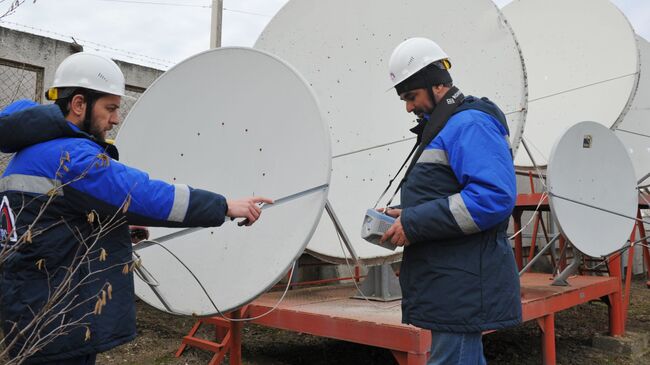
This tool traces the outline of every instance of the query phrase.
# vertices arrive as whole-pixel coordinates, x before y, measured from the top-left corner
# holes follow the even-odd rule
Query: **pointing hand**
[[[228,210],[226,214],[229,217],[233,219],[238,218],[244,218],[246,219],[238,224],[249,226],[259,219],[261,212],[261,207],[259,203],[273,204],[273,200],[265,197],[248,197],[243,199],[233,200],[227,200]]]

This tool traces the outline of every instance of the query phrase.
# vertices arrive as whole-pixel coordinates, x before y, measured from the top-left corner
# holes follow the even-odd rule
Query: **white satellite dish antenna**
[[[638,202],[637,185],[633,166],[624,146],[611,130],[596,122],[581,122],[571,127],[556,141],[549,158],[547,181],[551,211],[562,233],[580,252],[593,257],[601,257],[609,255],[624,246],[634,227]]]
[[[591,120],[608,127],[615,127],[621,122],[634,97],[639,73],[638,53],[633,29],[623,14],[607,0],[516,0],[505,7],[503,11],[514,30],[524,56],[529,84],[529,107],[524,134],[524,139],[529,147],[537,165],[546,165],[553,142],[559,137],[563,130],[580,120]],[[522,167],[532,167],[533,163],[524,149],[520,149],[516,155],[515,165]]]
[[[361,240],[359,233],[365,211],[376,201],[414,143],[413,135],[408,131],[414,118],[406,113],[404,106],[393,90],[389,92],[388,61],[394,48],[405,39],[416,36],[427,37],[436,41],[451,57],[453,82],[467,95],[486,96],[497,103],[507,114],[511,135],[511,144],[516,150],[522,133],[527,101],[526,83],[522,58],[511,30],[496,6],[488,0],[443,1],[417,0],[405,2],[362,0],[302,0],[288,2],[271,21],[256,43],[255,47],[275,53],[292,63],[313,86],[320,100],[332,136],[333,172],[330,203],[361,260],[368,264],[397,261],[402,255]],[[343,263],[345,257],[330,219],[324,215],[316,232],[308,247],[311,254],[330,262]]]
[[[145,268],[159,285],[151,286],[136,278],[136,294],[146,302],[159,309],[178,314],[212,315],[242,306],[275,284],[285,273],[307,244],[322,213],[326,199],[331,167],[329,135],[314,94],[306,82],[292,67],[268,53],[244,48],[220,48],[196,55],[178,64],[162,75],[137,101],[120,131],[118,141],[125,163],[146,170],[154,178],[218,192],[230,198],[258,195],[278,199],[312,188],[318,188],[282,204],[265,209],[260,220],[250,227],[241,227],[229,222],[218,228],[185,231],[183,235],[161,243],[182,260],[205,287],[209,297],[185,268],[161,247],[151,246],[139,251]],[[152,228],[152,240],[180,231],[176,229]]]
[[[631,158],[636,172],[637,179],[640,180],[650,172],[650,43],[641,37],[637,37],[641,62],[641,69],[640,78],[635,98],[629,111],[620,125],[616,128],[616,134],[621,140],[626,147]],[[642,186],[649,183],[647,182],[641,182]]]

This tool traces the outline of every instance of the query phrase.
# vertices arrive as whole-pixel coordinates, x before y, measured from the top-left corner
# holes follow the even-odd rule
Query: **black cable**
[[[131,3],[136,4],[159,5],[173,6],[186,7],[192,7],[209,8],[212,6],[206,5],[183,4],[179,3],[166,3],[162,2],[146,1],[121,0],[97,0],[100,1],[110,2]]]
[[[258,319],[267,315],[274,311],[282,301],[287,293],[291,283],[296,264],[296,261],[293,263],[290,277],[289,277],[287,286],[283,294],[280,299],[273,308],[266,312],[258,316],[253,318],[237,319],[233,319],[228,317],[220,311],[207,291],[201,282],[189,267],[177,256],[167,248],[163,245],[155,241],[148,241],[162,248],[178,261],[192,276],[203,291],[219,315],[223,318],[229,321],[234,322],[252,321],[253,320]],[[197,315],[197,317],[208,317],[212,315]]]
[[[549,195],[560,199],[580,205],[598,210],[614,215],[629,219],[638,222],[650,224],[650,222],[634,217],[629,216],[600,207],[585,203],[569,198],[561,196],[549,191]]]
[[[115,2],[131,4],[150,5],[158,5],[171,6],[184,7],[205,8],[210,9],[212,5],[181,4],[183,3],[171,3],[151,1],[122,0],[99,0],[97,1],[111,2]],[[227,8],[223,7],[222,10],[238,13],[266,17],[272,17],[272,15],[263,14],[254,12],[234,9]]]
[[[219,309],[216,305],[211,297],[201,282],[189,267],[177,256],[170,250],[163,245],[157,242],[153,241],[149,241],[162,248],[178,261],[190,274],[203,291],[219,315],[225,317],[223,313]]]
[[[639,136],[643,137],[650,138],[650,135],[640,133],[631,131],[624,129],[618,128],[614,130],[622,132]]]

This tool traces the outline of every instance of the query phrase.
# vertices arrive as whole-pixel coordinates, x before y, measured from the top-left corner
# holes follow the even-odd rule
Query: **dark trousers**
[[[97,354],[92,354],[64,360],[60,360],[39,364],[40,365],[95,365],[96,359]]]

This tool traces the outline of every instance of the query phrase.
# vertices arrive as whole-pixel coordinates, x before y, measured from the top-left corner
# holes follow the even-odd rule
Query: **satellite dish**
[[[526,83],[521,56],[513,34],[496,6],[490,0],[444,1],[418,0],[409,1],[335,0],[302,0],[288,2],[271,21],[256,42],[255,47],[275,53],[292,63],[311,84],[319,98],[330,129],[333,152],[333,174],[329,201],[361,260],[368,264],[400,260],[401,253],[378,247],[362,240],[359,234],[365,211],[375,202],[406,156],[415,141],[408,129],[413,126],[403,104],[393,90],[386,92],[391,84],[388,75],[388,61],[394,48],[405,39],[416,36],[428,37],[436,41],[450,55],[453,66],[451,72],[455,84],[467,95],[486,96],[497,103],[507,114],[511,133],[511,144],[516,150],[523,130],[527,98]],[[323,216],[317,230],[307,248],[311,254],[329,262],[343,263],[345,258],[330,218]],[[435,13],[435,22],[430,18]]]
[[[629,238],[634,227],[638,201],[637,186],[633,166],[624,146],[611,130],[596,122],[581,122],[568,129],[556,142],[550,155],[547,174],[547,182],[551,211],[565,237],[581,252],[589,256],[598,257],[606,256],[621,248]]]
[[[637,37],[641,61],[641,71],[635,98],[629,111],[620,125],[616,128],[616,134],[621,140],[626,147],[631,158],[635,169],[637,180],[642,178],[650,172],[650,43],[641,37]],[[648,184],[647,180],[644,184]]]
[[[617,126],[622,120],[634,97],[639,74],[639,64],[637,47],[633,30],[625,16],[608,0],[516,0],[504,7],[503,11],[516,34],[524,56],[529,84],[529,105],[524,136],[537,165],[546,165],[553,142],[559,137],[563,130],[581,120],[592,120],[609,128]],[[525,150],[520,149],[516,155],[515,165],[522,167],[533,167],[532,162]]]
[[[323,211],[331,169],[329,134],[313,92],[305,81],[292,67],[268,53],[247,48],[220,48],[196,55],[174,66],[151,85],[134,106],[119,133],[118,142],[125,163],[148,172],[155,178],[218,192],[230,198],[258,195],[276,199],[325,185],[297,198],[264,210],[262,218],[251,227],[239,227],[233,222],[226,222],[221,227],[196,230],[161,243],[185,263],[209,293],[209,298],[186,268],[161,247],[153,246],[138,251],[145,268],[160,285],[155,288],[168,303],[163,303],[149,285],[138,279],[135,284],[136,294],[146,302],[159,309],[178,314],[210,315],[235,309],[249,302],[276,283],[305,248]],[[180,229],[151,228],[152,240],[176,232]]]

